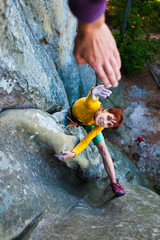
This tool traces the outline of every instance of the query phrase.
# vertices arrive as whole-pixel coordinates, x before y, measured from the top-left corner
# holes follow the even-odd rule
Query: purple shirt
[[[96,20],[105,12],[106,6],[106,0],[68,0],[69,2],[69,6],[73,14],[77,17],[80,22],[86,23],[90,23]]]

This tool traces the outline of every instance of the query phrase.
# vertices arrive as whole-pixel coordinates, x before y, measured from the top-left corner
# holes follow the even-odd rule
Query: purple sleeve
[[[105,12],[106,6],[106,0],[69,0],[69,6],[73,14],[77,17],[80,22],[86,23],[90,23],[96,20]]]

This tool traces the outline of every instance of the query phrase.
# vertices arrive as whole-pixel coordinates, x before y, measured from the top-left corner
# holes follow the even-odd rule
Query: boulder
[[[21,110],[15,109],[17,110],[6,110],[0,114],[0,180],[1,184],[0,197],[0,213],[1,217],[0,224],[0,239],[10,239],[22,233],[25,228],[26,228],[38,219],[48,209],[50,213],[61,215],[68,211],[76,202],[77,198],[69,193],[70,191],[70,183],[77,183],[76,188],[80,185],[81,181],[75,177],[75,173],[71,172],[71,168],[76,169],[78,164],[81,169],[88,169],[88,172],[95,177],[97,173],[96,168],[98,168],[98,159],[91,159],[91,155],[88,150],[71,160],[66,161],[66,164],[60,162],[53,157],[54,152],[60,154],[62,150],[68,150],[73,148],[78,141],[78,137],[65,134],[65,127],[61,128],[56,122],[52,116],[46,113],[35,109]],[[67,164],[70,168],[66,168]],[[69,183],[66,182],[68,178]],[[66,188],[68,188],[68,194]]]
[[[95,85],[96,79],[94,72],[89,66],[77,66],[72,53],[73,49],[73,42],[76,32],[76,21],[71,14],[66,1],[47,1],[42,0],[30,1],[7,1],[3,0],[0,6],[0,50],[1,54],[0,61],[0,109],[5,110],[11,108],[38,108],[46,111],[53,112],[58,111],[71,105],[79,98],[86,95],[92,86]]]
[[[40,110],[34,109],[22,110],[16,109],[14,110],[9,110],[2,112],[0,116],[1,126],[5,125],[8,129],[15,129],[12,131],[16,131],[17,135],[22,135],[26,132],[31,135],[31,139],[34,138],[39,142],[51,149],[52,149],[53,153],[59,154],[63,151],[72,150],[76,146],[80,139],[84,139],[84,129],[81,127],[74,130],[77,135],[71,135],[66,131],[65,126],[60,123],[60,119],[64,119],[62,117],[58,118]],[[95,165],[97,166],[99,162],[98,157],[96,158],[92,156],[92,152],[90,148],[81,153],[73,159],[69,159],[65,161],[68,167],[73,168],[78,165],[82,168],[91,170]],[[66,116],[68,111],[63,112],[59,115]],[[93,170],[93,174],[97,174],[94,172]],[[4,126],[3,130],[6,128]]]
[[[100,188],[100,193],[108,182],[108,177],[103,182],[101,179],[107,176],[100,157],[95,146],[91,143],[83,152],[73,159],[67,160],[64,164],[53,158],[53,152],[60,154],[62,150],[71,150],[76,144],[80,140],[76,137],[83,138],[85,133],[82,127],[72,129],[77,136],[67,134],[64,126],[67,112],[65,111],[51,115],[37,109],[17,110],[9,110],[5,111],[0,114],[0,172],[1,190],[0,194],[1,198],[0,209],[1,218],[0,227],[0,237],[3,239],[10,239],[22,233],[25,228],[29,228],[34,222],[39,221],[39,217],[43,215],[48,208],[48,215],[60,215],[66,212],[77,202],[77,198],[93,195],[96,187]],[[141,175],[132,163],[126,161],[130,161],[122,155],[112,146],[107,143],[110,153],[114,160],[119,159],[115,164],[117,177],[121,182],[126,180],[136,184],[147,185],[144,176]],[[76,176],[76,170],[78,165],[81,170],[83,178],[91,179],[101,177],[96,184],[91,182],[91,192],[88,188],[89,185],[81,182]],[[83,188],[85,185],[85,191]]]
[[[1,91],[1,109],[15,108],[26,107],[34,107],[47,110],[51,108],[53,109],[60,109],[68,106],[67,98],[63,84],[56,70],[53,60],[49,58],[43,48],[38,43],[32,31],[29,23],[25,14],[25,10],[23,8],[24,4],[20,1],[10,1],[7,6],[6,14],[0,20],[0,26],[1,30],[0,37],[1,54],[0,63],[1,67],[0,71],[1,79],[0,87]]]
[[[25,113],[19,114],[19,110],[10,110],[3,112],[0,116],[0,183],[1,187],[0,194],[0,239],[10,239],[22,232],[25,227],[48,209],[52,208],[52,213],[57,214],[61,214],[68,210],[77,201],[75,197],[66,192],[64,183],[63,186],[61,182],[56,179],[70,174],[64,165],[55,160],[53,156],[54,151],[46,147],[43,141],[39,145],[35,137],[38,135],[38,131],[41,131],[41,139],[44,139],[49,134],[49,128],[53,128],[53,133],[57,134],[58,130],[55,129],[54,121],[47,116],[40,115],[43,119],[49,120],[45,122],[40,120],[38,109],[33,119],[33,114]],[[75,138],[71,136],[70,144],[74,144]],[[53,137],[49,143],[52,146]],[[28,129],[25,127],[28,123]],[[54,148],[57,149],[57,143]],[[49,127],[47,131],[47,123]],[[64,196],[62,196],[64,191]]]
[[[158,240],[160,232],[159,226],[160,216],[160,210],[159,206],[160,202],[160,197],[149,189],[128,183],[123,183],[125,186],[127,191],[125,196],[118,198],[114,197],[110,189],[100,194],[99,196],[97,187],[94,189],[96,197],[96,201],[91,201],[88,203],[82,200],[78,203],[63,217],[57,217],[48,214],[38,225],[28,237],[29,240],[55,239],[59,240],[64,239],[68,240],[73,239],[102,240],[110,239],[117,240],[130,239],[143,240],[153,239]]]

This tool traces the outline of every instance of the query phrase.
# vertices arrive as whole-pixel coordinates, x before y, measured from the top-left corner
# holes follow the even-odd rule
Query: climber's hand
[[[71,158],[75,157],[75,153],[74,152],[66,151],[62,151],[62,153],[63,155],[54,154],[54,157],[61,161],[64,161]]]
[[[113,92],[109,90],[104,88],[104,85],[98,85],[100,86],[96,86],[92,91],[92,99],[94,100],[98,97],[106,98],[107,97]]]
[[[75,39],[74,54],[76,61],[77,65],[89,64],[95,72],[101,81],[104,86],[108,88],[111,86],[116,87],[118,86],[118,82],[121,78],[120,67],[121,69],[121,61],[119,52],[116,45],[116,42],[109,28],[105,22],[105,17],[103,13],[96,21],[90,23],[86,23],[78,22],[77,35]]]

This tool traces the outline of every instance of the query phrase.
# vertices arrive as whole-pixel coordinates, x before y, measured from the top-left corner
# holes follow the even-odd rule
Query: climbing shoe
[[[112,189],[116,196],[121,196],[125,195],[125,191],[123,187],[116,183],[112,183],[109,185],[113,188]]]

